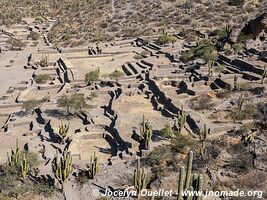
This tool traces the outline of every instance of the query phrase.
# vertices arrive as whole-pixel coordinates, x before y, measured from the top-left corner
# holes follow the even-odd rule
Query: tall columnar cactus
[[[207,149],[206,150],[206,145],[207,135],[210,134],[210,129],[209,127],[208,129],[206,124],[204,124],[204,128],[202,132],[200,133],[200,137],[201,145],[199,151],[200,154],[202,158],[203,158],[206,153]]]
[[[181,111],[178,111],[177,122],[178,135],[179,134],[181,134],[183,128],[184,128],[186,121],[186,115],[184,111],[183,112],[183,107],[182,105]]]
[[[214,61],[210,61],[208,64],[208,77],[211,77],[213,75],[213,71]]]
[[[94,156],[92,156],[90,160],[90,164],[88,166],[87,164],[88,172],[88,178],[90,179],[94,179],[94,178],[99,171],[99,168],[98,159],[95,154],[94,152]]]
[[[149,143],[151,139],[153,130],[152,131],[152,127],[149,121],[147,121],[149,120],[145,121],[145,117],[143,114],[143,120],[140,127],[140,133],[142,138],[143,138],[145,145],[145,149],[149,149]]]
[[[225,31],[228,33],[226,34],[230,34],[232,30],[231,26],[228,24],[225,26]]]
[[[45,55],[47,54],[43,55],[40,61],[40,66],[43,67],[48,67],[49,57],[49,55]]]
[[[191,150],[188,155],[187,171],[185,173],[185,168],[182,166],[180,169],[180,173],[178,191],[178,195],[177,200],[184,200],[183,193],[183,191],[187,190],[190,191],[203,191],[203,175],[195,173],[192,176],[192,167],[193,157],[193,153]],[[188,199],[191,200],[193,199],[200,200],[202,199],[202,196],[197,197],[199,196],[192,197],[194,196],[187,195],[185,199],[188,200]]]
[[[140,161],[138,158],[137,162],[137,166],[135,170],[134,171],[134,187],[138,195],[138,199],[140,196],[140,192],[147,187],[147,172],[146,174],[144,167],[142,170],[140,166]]]
[[[199,151],[201,158],[203,159],[207,151],[206,146],[206,142],[203,140],[201,143],[201,145]]]
[[[15,152],[12,148],[11,151],[11,155],[9,156],[8,152],[7,155],[8,162],[7,162],[9,166],[18,166],[20,159],[20,150],[18,146],[18,139],[16,139],[16,148]]]
[[[237,107],[238,105],[237,110],[238,108],[238,113],[240,113],[242,109],[245,99],[243,95],[242,93],[238,100],[237,105],[238,103]]]
[[[261,83],[262,85],[264,82],[264,80],[267,76],[267,70],[265,66],[264,69],[264,70],[262,74]]]
[[[21,161],[20,162],[20,166],[22,178],[25,179],[26,176],[29,171],[29,164],[26,158],[25,154],[23,154],[23,157]]]
[[[65,124],[62,120],[61,123],[59,127],[59,135],[62,137],[63,141],[65,137],[66,137],[69,130],[70,123],[67,124],[69,125]]]
[[[237,84],[238,80],[238,76],[236,75],[234,75],[234,90],[237,90],[237,88],[238,82]]]
[[[186,175],[185,188],[188,189],[190,185],[191,174],[192,170],[193,155],[193,151],[190,151],[188,156],[187,169]]]
[[[70,175],[73,169],[72,162],[71,153],[66,151],[65,149],[61,157],[59,159],[58,154],[58,152],[56,152],[56,154],[52,162],[52,170],[55,177],[58,180],[62,187],[62,191],[63,189],[63,184],[67,179],[69,175]]]
[[[210,134],[210,129],[209,127],[208,129],[206,124],[204,124],[204,128],[202,132],[200,134],[200,140],[203,141],[204,139],[204,142],[207,138],[207,135]]]
[[[179,185],[178,192],[178,200],[182,200],[183,199],[183,195],[185,180],[186,174],[184,166],[183,165],[180,169]]]

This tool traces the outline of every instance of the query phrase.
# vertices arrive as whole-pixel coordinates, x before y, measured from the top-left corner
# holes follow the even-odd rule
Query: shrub
[[[165,163],[167,163],[172,162],[173,158],[173,155],[172,150],[170,145],[166,145],[168,146],[159,146],[153,149],[153,150],[148,156],[146,160],[146,163],[152,166],[154,165],[158,165],[164,162]]]
[[[123,72],[116,69],[115,68],[114,72],[113,72],[110,74],[109,75],[110,78],[113,79],[117,80],[118,79],[124,75],[124,73]]]
[[[163,35],[159,36],[158,40],[159,44],[164,45],[164,44],[175,43],[177,41],[176,37],[171,35],[167,35],[165,32]]]
[[[33,31],[31,31],[29,35],[30,38],[32,38],[32,40],[38,40],[40,36],[41,35]]]
[[[256,106],[254,105],[246,105],[245,107],[244,105],[244,110],[240,110],[240,111],[236,109],[234,109],[234,110],[230,112],[228,116],[234,121],[240,121],[244,120],[253,119],[258,115],[258,111]]]
[[[132,57],[137,60],[143,59],[143,56],[139,54],[137,54]]]
[[[195,145],[195,141],[194,140],[193,141],[191,137],[180,134],[180,135],[172,140],[172,148],[175,152],[184,153],[194,145]]]
[[[228,4],[231,6],[240,6],[244,5],[246,0],[229,0]]]
[[[141,52],[140,55],[144,58],[146,58],[150,53],[151,52],[145,50]]]
[[[192,107],[196,110],[212,109],[214,105],[214,103],[212,103],[212,98],[206,95],[201,95],[203,96],[200,96],[192,100]]]
[[[51,80],[51,76],[48,74],[38,74],[35,78],[36,83],[39,84],[44,84],[49,80]]]
[[[216,29],[210,33],[209,36],[213,36],[219,39],[220,40],[222,40],[228,36],[228,33],[226,29]]]
[[[11,45],[13,48],[17,48],[22,49],[20,48],[26,47],[26,45],[22,40],[15,38],[11,38],[7,40],[7,43]]]
[[[169,124],[165,124],[163,129],[161,129],[160,133],[163,137],[170,138],[171,138],[175,135],[177,135],[170,125]]]
[[[206,39],[204,39],[199,42],[196,47],[194,47],[188,51],[182,53],[181,57],[179,58],[183,61],[186,62],[193,59],[198,58],[202,58],[206,60],[207,61],[213,60],[217,60],[217,53],[215,45],[210,41]]]
[[[31,100],[24,101],[22,105],[22,109],[25,109],[26,111],[27,112],[31,111],[37,107],[39,107],[41,105],[41,101],[33,99],[29,99]]]
[[[234,51],[239,52],[243,51],[244,49],[244,44],[242,43],[239,43],[235,44],[232,46],[234,50]]]
[[[85,82],[88,86],[89,85],[94,81],[95,81],[99,80],[100,76],[100,69],[98,68],[95,70],[90,72],[85,75]]]
[[[219,98],[226,98],[230,97],[231,91],[230,89],[224,89],[226,90],[221,90],[216,92],[216,97]]]

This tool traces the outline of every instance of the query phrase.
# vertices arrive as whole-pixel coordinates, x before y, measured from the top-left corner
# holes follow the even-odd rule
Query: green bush
[[[169,124],[165,124],[163,129],[161,129],[160,133],[163,137],[170,138],[175,137],[173,136],[177,135],[176,130],[175,132]]]
[[[137,60],[143,59],[143,56],[139,54],[137,54],[132,57]]]
[[[228,35],[228,33],[226,29],[216,29],[210,33],[209,36],[212,36],[218,38],[220,40],[221,40],[225,39]]]
[[[172,147],[173,151],[181,153],[185,153],[187,149],[188,149],[192,148],[195,144],[195,142],[191,137],[180,134],[180,135],[172,140]]]
[[[94,81],[95,81],[99,80],[100,76],[100,69],[98,68],[95,70],[90,72],[85,75],[85,83],[89,85]]]
[[[51,80],[51,76],[48,74],[38,74],[35,78],[36,83],[39,84],[44,84],[49,80]]]
[[[150,52],[145,50],[141,52],[140,55],[144,58],[149,57],[147,56],[151,53]]]
[[[258,116],[258,110],[256,105],[246,105],[245,107],[244,105],[244,110],[240,110],[240,111],[237,109],[235,109],[229,113],[230,114],[226,116],[229,117],[234,121],[240,121],[244,120],[255,119],[256,116]]]
[[[7,43],[11,45],[13,48],[17,48],[22,49],[20,48],[26,47],[26,42],[25,44],[22,40],[15,38],[11,38],[7,40]]]
[[[199,42],[196,47],[194,47],[188,51],[182,53],[181,57],[179,58],[183,61],[186,62],[193,59],[197,58],[201,58],[206,60],[207,61],[213,60],[217,60],[217,51],[215,45],[210,41],[206,39],[204,39]]]
[[[32,40],[38,40],[40,36],[41,35],[33,31],[31,31],[29,35],[30,38],[32,38]]]
[[[244,5],[246,0],[229,0],[228,4],[232,6],[240,6]]]
[[[4,175],[0,178],[0,200],[3,196],[3,199],[7,199],[11,197],[15,197],[15,198],[23,196],[24,194],[35,193],[33,194],[47,192],[45,193],[49,194],[49,191],[44,189],[44,184],[47,184],[43,182],[38,182],[38,184],[34,183],[29,179],[27,177],[21,181],[21,171],[20,164],[24,156],[24,154],[27,161],[27,163],[29,167],[29,173],[33,174],[34,173],[34,169],[39,165],[39,162],[37,154],[30,152],[26,151],[22,151],[18,150],[20,156],[17,162],[17,164],[13,163],[12,164],[8,162],[4,165],[0,166],[0,171],[2,171]],[[9,157],[8,161],[11,158]],[[7,155],[10,156],[10,154]]]
[[[164,33],[163,35],[159,36],[158,40],[159,44],[164,45],[164,44],[175,43],[177,40],[175,36],[169,35],[168,35]]]
[[[242,43],[238,43],[236,44],[235,44],[231,47],[235,50],[233,51],[239,52],[243,51],[245,48],[244,49],[244,44]]]
[[[114,72],[113,72],[110,74],[109,75],[110,78],[113,79],[117,80],[118,79],[123,76],[124,76],[124,73],[123,72],[116,69],[115,68]]]
[[[25,101],[22,103],[22,109],[25,109],[27,113],[28,112],[29,112],[36,108],[40,106],[42,102],[38,100],[32,99]]]
[[[164,163],[168,163],[172,161],[173,160],[173,156],[172,147],[169,145],[165,145],[167,146],[159,146],[153,149],[153,150],[148,156],[146,160],[146,163],[152,166],[154,165],[158,165],[164,162]]]

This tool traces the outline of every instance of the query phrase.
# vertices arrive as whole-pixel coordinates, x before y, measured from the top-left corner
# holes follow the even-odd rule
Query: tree
[[[93,71],[89,72],[85,75],[85,82],[87,85],[91,85],[92,82],[95,81],[99,80],[100,76],[100,69],[98,68]]]
[[[83,110],[86,106],[86,103],[84,97],[84,95],[80,93],[75,93],[77,94],[68,95],[64,95],[59,98],[57,102],[58,106],[63,108],[66,109],[67,113],[70,114],[72,112],[77,113],[75,112]]]

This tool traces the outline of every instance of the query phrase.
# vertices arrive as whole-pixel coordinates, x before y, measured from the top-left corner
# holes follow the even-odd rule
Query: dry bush
[[[206,95],[201,95],[203,96],[200,96],[196,98],[195,98],[191,101],[191,105],[193,109],[198,110],[203,110],[207,109],[208,110],[213,108],[215,104],[213,103],[212,102],[212,98]]]

